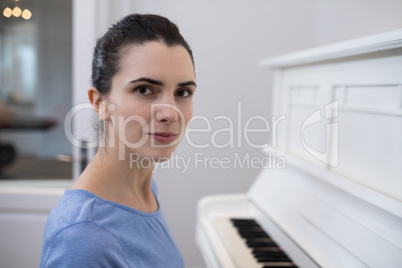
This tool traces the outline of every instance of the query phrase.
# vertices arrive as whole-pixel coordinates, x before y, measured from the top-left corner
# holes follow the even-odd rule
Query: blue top
[[[121,204],[103,199],[85,190],[66,190],[64,195],[49,215],[45,229],[40,267],[45,268],[55,267],[59,268],[70,267],[172,267],[184,267],[182,256],[171,235],[159,206],[156,212],[148,213],[142,212]],[[156,199],[156,191],[154,183],[152,189]]]

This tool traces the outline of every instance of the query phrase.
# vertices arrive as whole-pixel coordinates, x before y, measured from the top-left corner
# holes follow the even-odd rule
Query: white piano
[[[262,66],[274,69],[274,92],[272,100],[272,114],[277,117],[284,115],[286,119],[279,122],[276,127],[271,126],[272,137],[276,136],[264,150],[265,154],[286,160],[286,167],[263,169],[247,193],[241,194],[207,196],[200,200],[197,213],[196,240],[208,267],[343,267],[374,267],[383,268],[402,267],[402,30],[389,32],[260,61]]]

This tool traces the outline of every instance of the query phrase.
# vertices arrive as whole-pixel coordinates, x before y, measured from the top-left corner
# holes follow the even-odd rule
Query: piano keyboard
[[[257,222],[252,219],[239,219],[215,218],[214,223],[225,244],[226,247],[237,267],[243,268],[244,267],[251,268],[255,267],[264,268],[274,268],[297,267],[292,261],[260,226]]]

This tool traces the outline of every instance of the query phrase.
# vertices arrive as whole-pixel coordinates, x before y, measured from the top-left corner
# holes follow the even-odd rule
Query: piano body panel
[[[234,196],[217,196],[203,199],[198,209],[199,220],[197,226],[214,253],[219,267],[236,267],[236,263],[219,237],[219,232],[213,225],[214,218],[227,208],[226,217],[238,214],[255,219],[261,226],[287,254],[298,267],[379,267],[402,267],[402,88],[402,29],[386,33],[295,53],[261,61],[261,65],[275,70],[272,100],[272,114],[277,117],[285,115],[286,119],[271,128],[271,144],[262,151],[274,157],[280,157],[286,160],[286,168],[263,169],[246,195],[241,197],[241,207]],[[232,264],[225,266],[224,262],[219,262],[221,258]]]
[[[240,217],[245,217],[249,216],[249,209],[248,207],[249,203],[248,198],[246,193],[242,193],[240,194],[214,195],[203,197],[198,203],[198,215],[199,219],[210,219],[215,218],[217,213],[220,216],[230,215]]]
[[[277,96],[282,102],[277,111],[273,112],[274,115],[286,115],[288,119],[278,126],[278,143],[277,148],[324,169],[328,169],[335,173],[366,186],[392,198],[402,201],[402,180],[399,179],[402,173],[402,153],[402,117],[401,101],[402,87],[401,75],[402,65],[402,48],[395,48],[390,51],[373,52],[368,55],[352,57],[308,65],[290,67],[280,70],[281,78]],[[338,147],[332,153],[327,153],[327,164],[319,160],[308,151],[306,147],[312,148],[320,152],[326,152],[328,146]],[[333,119],[323,108],[332,102],[337,102],[338,114]],[[318,109],[321,120],[304,128],[306,119]],[[331,126],[329,122],[338,127],[335,131],[328,133],[326,128]],[[327,165],[334,161],[334,166]]]
[[[395,215],[362,200],[340,189],[335,188],[322,181],[289,165],[286,170],[264,170],[248,193],[250,201],[255,206],[251,214],[269,233],[276,234],[264,222],[268,219],[288,237],[313,260],[321,267],[399,267],[402,262],[401,236],[402,232],[402,219]],[[290,257],[299,265],[298,257],[289,252]],[[286,250],[286,244],[278,238],[277,240]]]

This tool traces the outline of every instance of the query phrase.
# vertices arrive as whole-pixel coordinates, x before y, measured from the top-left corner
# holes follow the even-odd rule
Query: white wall
[[[234,136],[235,146],[221,149],[212,147],[202,149],[193,148],[186,140],[179,147],[176,154],[190,161],[190,167],[184,172],[184,167],[159,169],[154,175],[159,187],[159,197],[162,209],[185,259],[186,267],[198,267],[204,265],[194,239],[194,231],[197,202],[202,196],[219,193],[246,192],[260,170],[252,168],[234,168],[235,155],[242,157],[248,153],[253,157],[262,158],[262,153],[246,144],[244,136],[240,134],[241,146],[238,145],[237,125],[239,124],[237,106],[240,100],[242,108],[241,119],[243,127],[248,118],[259,114],[270,120],[270,92],[272,79],[270,72],[259,67],[257,62],[263,58],[320,45],[394,29],[402,27],[402,20],[399,14],[402,9],[402,1],[324,0],[254,0],[250,1],[230,0],[173,0],[165,1],[161,0],[113,1],[114,11],[106,18],[103,4],[109,5],[107,0],[102,0],[97,4],[92,0],[87,5],[94,7],[102,14],[101,25],[94,23],[94,12],[89,15],[91,24],[84,24],[88,18],[82,20],[74,19],[81,39],[75,41],[75,47],[81,52],[75,52],[75,71],[76,77],[74,81],[75,104],[87,99],[83,92],[88,84],[90,74],[88,53],[92,53],[92,46],[99,27],[103,29],[120,14],[126,14],[130,12],[153,13],[164,15],[177,23],[182,33],[192,47],[195,58],[198,89],[195,96],[194,107],[194,115],[201,115],[211,120],[212,131],[230,127],[226,120],[212,120],[217,116],[225,115],[232,119],[236,130]],[[206,157],[228,157],[231,161],[229,169],[216,169],[208,165],[195,167],[194,157],[197,152]],[[258,133],[249,135],[254,144],[261,144],[269,142],[270,134]],[[211,142],[212,132],[189,136],[198,144]],[[216,136],[220,145],[226,143],[229,137],[226,132]],[[77,129],[83,134],[88,127],[88,123],[81,122]],[[256,121],[249,127],[262,128],[261,122]],[[192,127],[205,128],[205,124],[198,121]],[[81,17],[86,15],[80,10]],[[75,4],[83,1],[75,0]]]
[[[314,45],[322,45],[365,36],[402,28],[402,0],[354,0],[350,1],[344,0],[319,0],[317,3],[316,15],[317,19]]]

